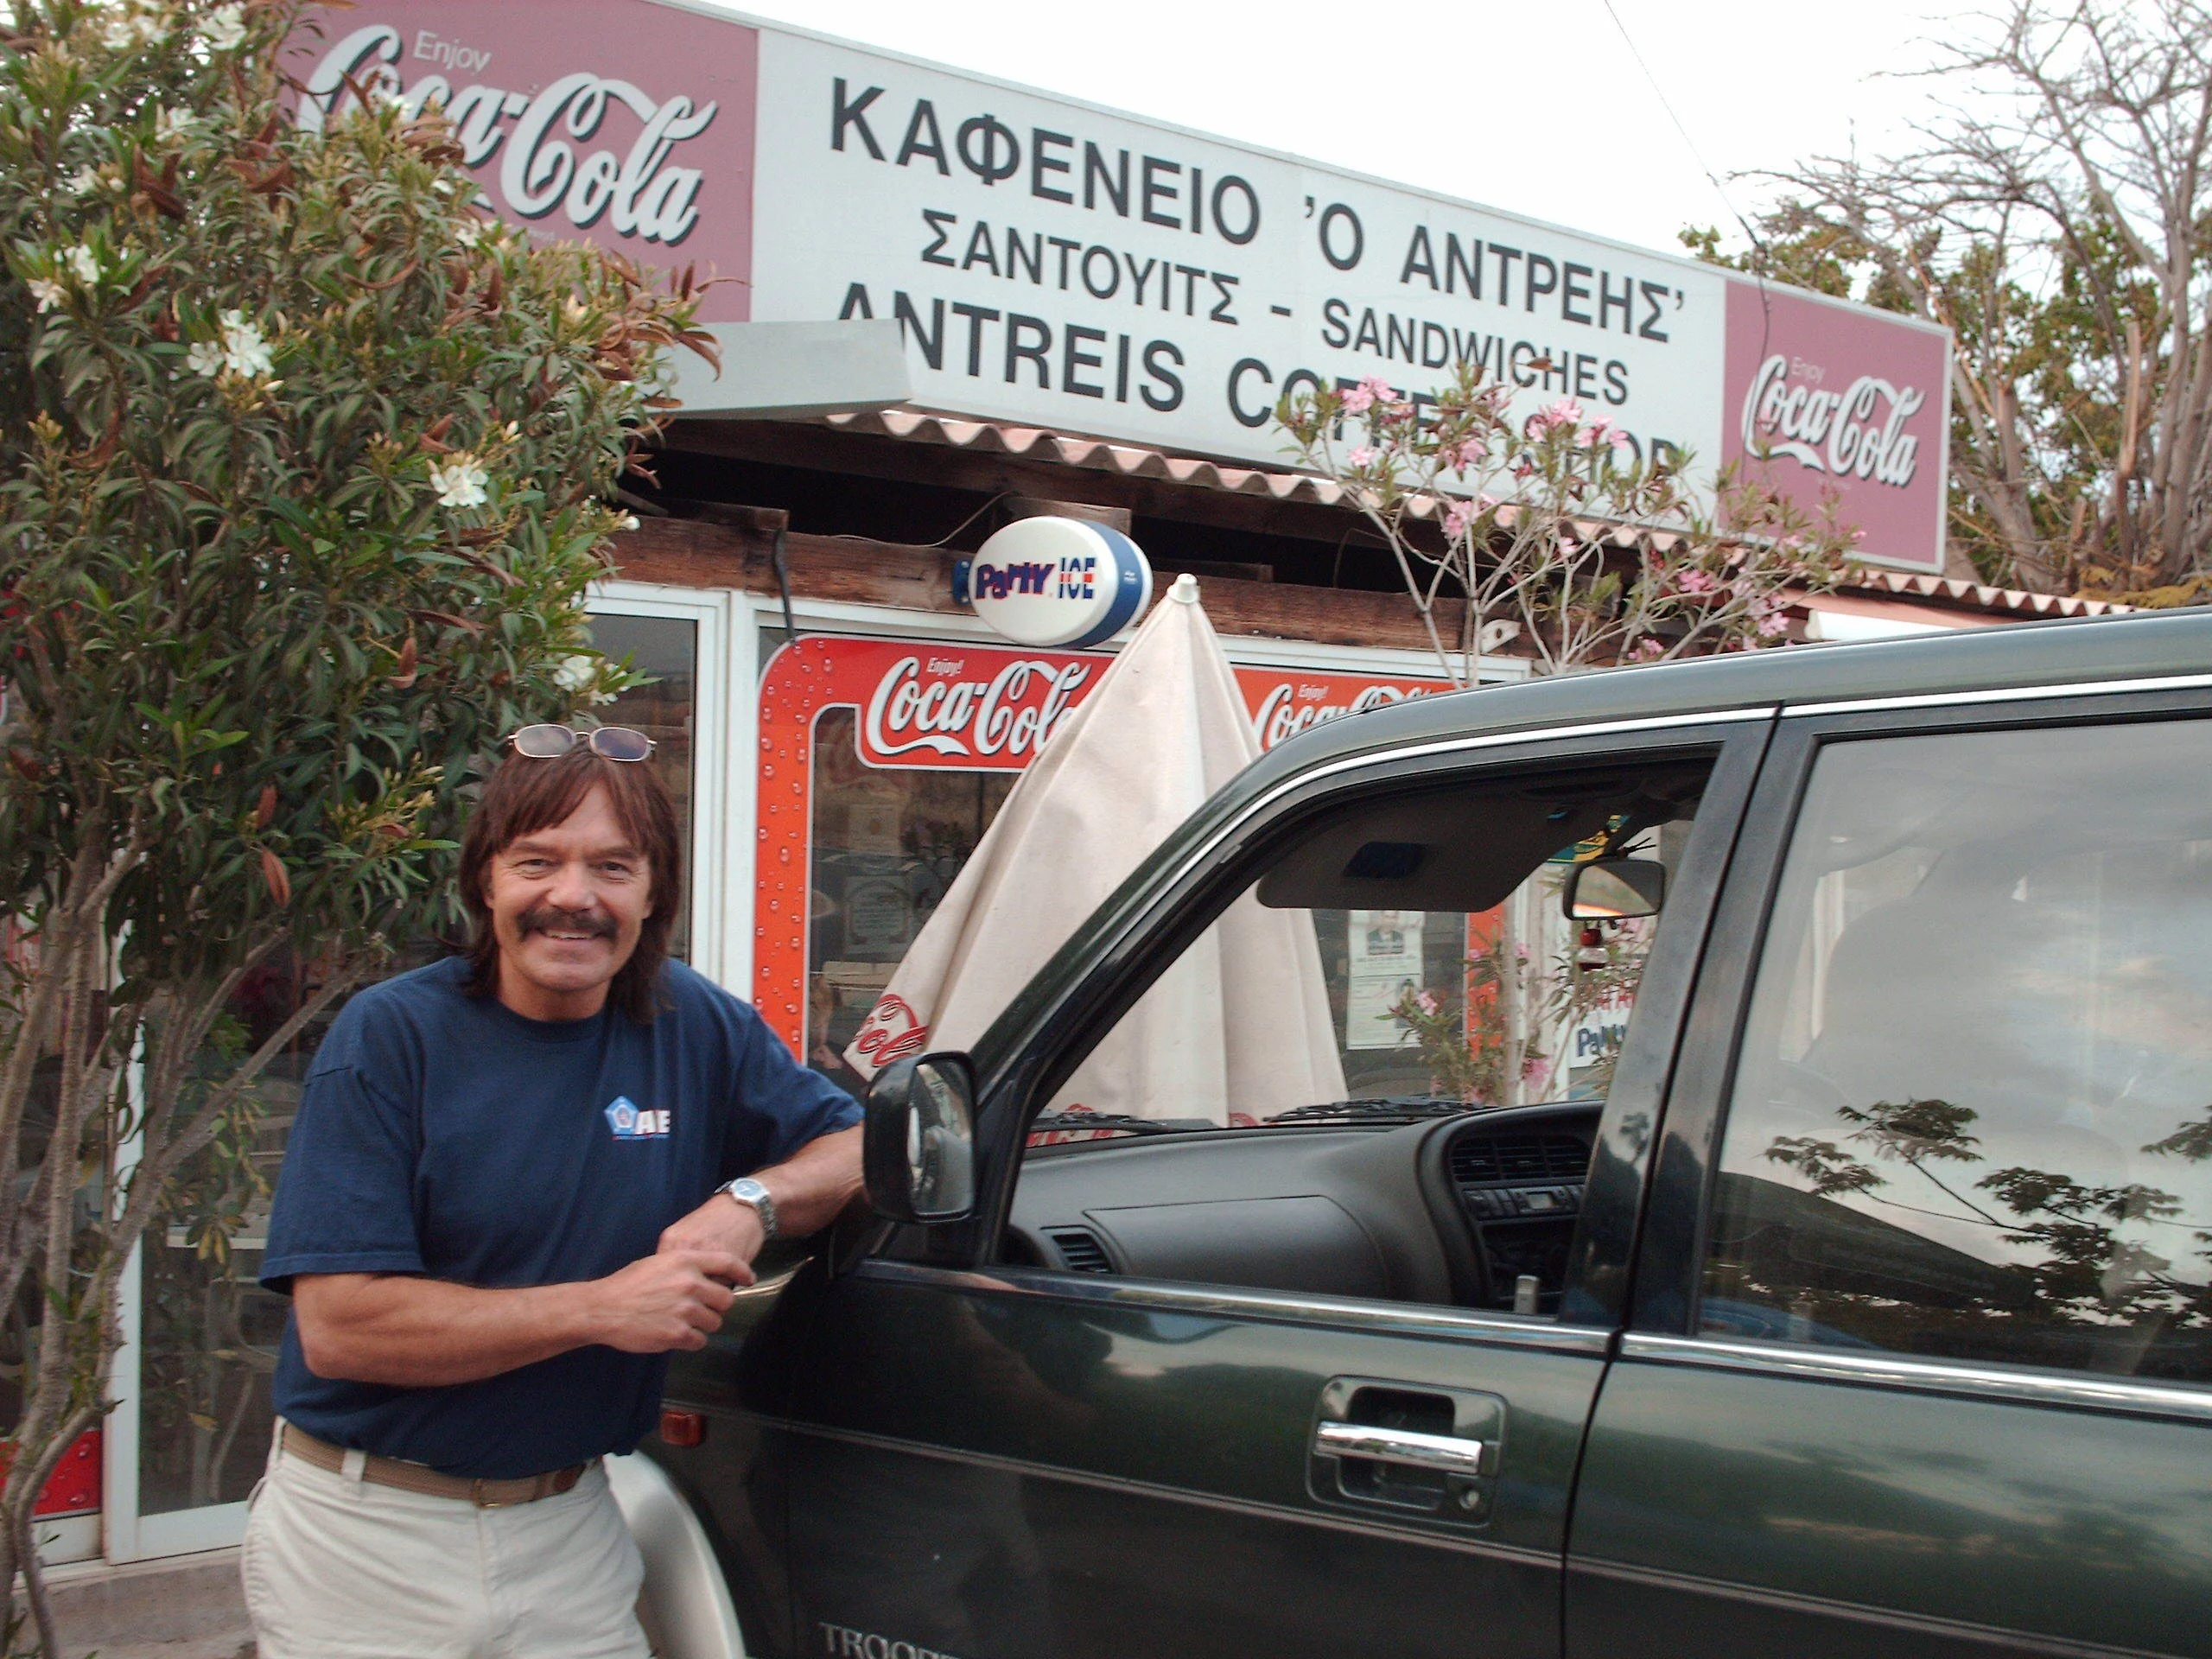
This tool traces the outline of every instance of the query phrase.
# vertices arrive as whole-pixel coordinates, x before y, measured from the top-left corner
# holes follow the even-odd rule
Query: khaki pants
[[[261,1659],[647,1659],[649,1649],[635,1614],[643,1563],[600,1465],[590,1469],[570,1492],[509,1508],[481,1509],[464,1501],[407,1492],[314,1466],[273,1446],[266,1474],[255,1491],[242,1554],[243,1585]]]

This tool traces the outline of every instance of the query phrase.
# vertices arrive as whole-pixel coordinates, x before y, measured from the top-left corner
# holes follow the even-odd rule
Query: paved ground
[[[163,1643],[105,1646],[86,1651],[97,1651],[98,1659],[253,1659],[254,1648],[251,1636],[242,1630],[220,1636]]]
[[[96,1654],[99,1659],[252,1659],[252,1642],[238,1575],[237,1550],[230,1549],[112,1568],[89,1563],[52,1570],[48,1583],[63,1652],[72,1659]]]

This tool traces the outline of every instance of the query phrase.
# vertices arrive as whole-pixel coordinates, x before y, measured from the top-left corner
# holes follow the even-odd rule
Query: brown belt
[[[482,1509],[524,1504],[571,1491],[592,1465],[582,1464],[535,1476],[509,1478],[472,1478],[447,1475],[418,1464],[367,1453],[359,1478],[367,1482],[420,1494],[467,1501]],[[283,1429],[282,1446],[285,1452],[327,1471],[343,1472],[348,1452],[287,1422]]]

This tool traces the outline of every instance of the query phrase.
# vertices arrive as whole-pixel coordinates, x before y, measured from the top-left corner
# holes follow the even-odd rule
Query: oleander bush
[[[0,1506],[0,1561],[20,1631],[54,1652],[30,1548],[30,1510],[56,1459],[102,1414],[118,1330],[118,1278],[134,1241],[172,1207],[181,1172],[251,1133],[257,1077],[329,1003],[451,913],[446,874],[464,793],[505,730],[570,713],[624,683],[622,670],[589,652],[582,605],[619,515],[606,502],[617,475],[653,425],[669,347],[692,342],[689,294],[659,292],[618,259],[585,248],[543,245],[484,215],[442,123],[380,103],[310,133],[292,120],[277,51],[299,19],[295,0],[18,0],[0,53],[0,906],[9,937],[0,1026],[0,1295],[21,1333],[20,1404]],[[242,984],[281,962],[297,992],[270,1028],[250,1032],[228,1013]]]

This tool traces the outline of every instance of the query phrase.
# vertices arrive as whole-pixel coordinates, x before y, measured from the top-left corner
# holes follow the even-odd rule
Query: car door
[[[1185,836],[1005,1018],[980,1051],[978,1221],[900,1232],[849,1272],[812,1269],[792,1284],[775,1319],[792,1337],[772,1366],[791,1511],[788,1567],[798,1651],[906,1656],[1382,1656],[1556,1654],[1567,1506],[1582,1437],[1617,1324],[1651,1123],[1710,910],[1770,722],[1739,710],[1722,719],[1649,720],[1354,758],[1218,811],[1214,830]],[[1459,1176],[1440,1136],[1464,1132],[1458,1106],[1384,1122],[1326,1122],[1116,1139],[1112,1146],[1030,1149],[1030,1122],[1236,895],[1261,891],[1314,823],[1415,790],[1433,825],[1439,791],[1517,789],[1516,818],[1554,773],[1605,782],[1609,766],[1637,781],[1697,770],[1702,791],[1674,844],[1673,881],[1608,1092],[1586,1108],[1601,1147],[1592,1166],[1586,1141],[1560,1168],[1471,1173],[1527,1247],[1519,1276],[1470,1266]],[[1484,1156],[1542,1155],[1543,1106],[1503,1113]],[[1544,808],[1560,837],[1627,822],[1586,793]],[[1362,928],[1360,949],[1404,950],[1419,910]],[[1459,975],[1465,944],[1432,920],[1424,937]],[[1376,1077],[1406,1055],[1358,1053],[1353,1071]],[[1434,1205],[1393,1237],[1415,1186]],[[1484,808],[1446,836],[1484,835]]]
[[[1667,1113],[1630,1323],[1597,1407],[1576,1497],[1567,1597],[1567,1652],[1585,1656],[2212,1654],[2212,720],[2202,691],[1914,698],[1906,708],[1787,711],[1746,824],[1713,932]]]

